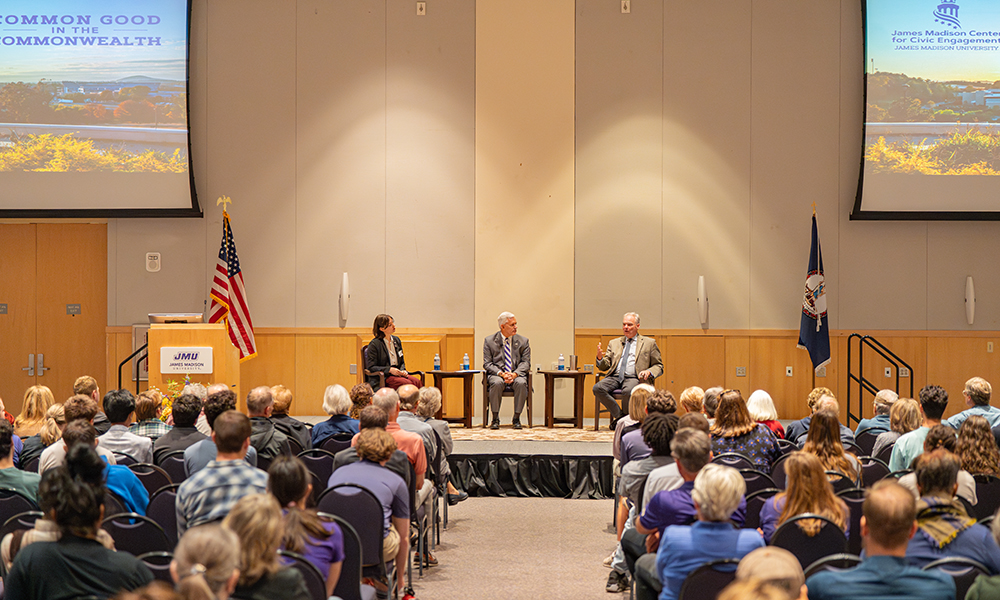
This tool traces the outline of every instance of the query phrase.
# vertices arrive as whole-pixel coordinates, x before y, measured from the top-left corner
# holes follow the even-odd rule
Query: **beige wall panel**
[[[318,400],[300,395],[294,386],[296,382],[296,347],[295,336],[291,335],[256,334],[255,339],[257,344],[258,354],[256,358],[240,363],[240,387],[244,397],[254,388],[260,386],[271,387],[280,384],[289,388],[293,395],[293,401],[289,413],[295,415],[322,415],[322,393]]]
[[[355,363],[360,359],[357,337],[352,335],[297,335],[295,339],[295,379],[293,391],[295,398],[294,404],[298,406],[296,414],[313,415],[323,415],[322,402],[326,387],[333,384],[339,384],[350,390],[358,381],[357,375],[350,374],[350,364]]]
[[[732,389],[739,389],[747,395],[754,390],[745,391],[752,386],[751,376],[751,360],[750,337],[727,336],[725,342],[725,383],[708,383],[704,388],[720,385],[725,388]],[[737,367],[743,367],[747,367],[748,377],[737,377]]]
[[[949,394],[949,403],[945,415],[950,416],[967,408],[962,392],[966,381],[971,378],[977,376],[985,378],[996,388],[1000,379],[1000,347],[990,354],[987,350],[987,341],[994,341],[989,338],[934,338],[927,339],[927,383],[942,386]],[[998,404],[994,399],[991,404]]]
[[[199,182],[199,191],[206,216],[208,243],[205,263],[209,269],[206,280],[212,276],[222,233],[222,213],[215,200],[225,194],[235,202],[229,207],[236,244],[246,285],[248,302],[256,326],[290,326],[296,323],[293,299],[296,281],[296,110],[296,12],[285,3],[266,0],[214,0],[207,4],[208,39],[207,76],[208,117],[203,134],[208,140],[207,157],[212,171]]]
[[[662,25],[664,4],[657,2],[633,2],[631,14],[622,14],[618,3],[595,0],[579,0],[576,4],[576,258],[576,325],[582,327],[612,327],[626,310],[640,313],[646,327],[660,327],[663,264],[661,249],[663,140],[661,130],[663,58]],[[630,272],[628,293],[615,283],[625,271]]]
[[[296,151],[297,155],[296,202],[296,313],[298,326],[344,326],[370,327],[375,315],[385,311],[385,224],[386,220],[385,199],[385,77],[385,3],[328,2],[305,0],[299,3],[296,93]],[[343,322],[337,305],[343,272],[349,273],[351,300],[348,321]]]
[[[497,315],[506,309],[517,315],[520,332],[530,338],[533,362],[545,364],[573,348],[574,320],[574,60],[574,0],[489,2],[476,2],[476,193],[475,346],[481,350],[482,338],[497,331]]]
[[[995,222],[945,222],[929,223],[927,230],[927,328],[950,330],[1000,330],[1000,278],[996,278],[996,241],[1000,232],[1000,223]],[[965,293],[967,276],[973,277],[975,292],[974,325],[967,324]]]
[[[481,369],[482,365],[481,346],[476,345],[473,335],[448,335],[442,342],[442,370],[458,370],[461,364],[465,353],[469,353],[470,369]],[[464,415],[462,380],[451,379],[443,382],[442,396],[443,416],[459,417]],[[474,391],[480,391],[475,397],[473,403],[475,415],[480,415],[481,391],[481,375],[476,375],[473,380]],[[427,379],[427,385],[433,385],[433,377]],[[476,348],[480,350],[476,353]]]
[[[3,284],[0,288],[0,303],[7,304],[7,314],[0,315],[0,395],[11,414],[19,414],[25,390],[36,383],[37,377],[28,375],[28,371],[22,368],[29,366],[29,356],[37,352],[36,335],[38,314],[37,303],[37,289],[39,274],[36,268],[37,243],[36,238],[38,225],[18,224],[0,224],[0,274]],[[57,398],[60,402],[66,398]]]
[[[400,338],[403,343],[407,370],[410,372],[419,371],[429,372],[433,370],[433,361],[435,354],[441,354],[441,340],[443,336],[438,336],[414,338],[408,336]],[[426,385],[432,385],[434,381],[429,377],[425,377]]]
[[[712,328],[748,328],[750,321],[750,184],[751,20],[751,0],[712,0],[690,3],[670,2],[663,16],[663,93],[662,235],[663,288],[661,308],[663,328],[700,328],[696,299],[698,276],[705,275],[710,301],[709,323]],[[710,35],[702,27],[678,27],[676,23],[712,23]]]
[[[691,386],[697,386],[703,389],[722,384],[725,380],[726,368],[726,339],[721,336],[669,336],[661,346],[666,370],[665,377],[657,381],[657,388],[669,389],[678,401],[684,389]]]
[[[925,383],[927,375],[927,338],[919,335],[910,336],[880,334],[880,332],[858,332],[870,335],[912,367],[914,397]],[[891,365],[877,353],[866,346],[864,350],[864,377],[878,389],[886,388],[895,389],[896,382],[894,369],[892,378],[885,378],[884,369]],[[855,381],[848,382],[848,373],[841,370],[838,398],[846,415],[848,389],[849,385],[852,401],[851,408],[856,414],[859,409],[859,401],[860,387]],[[859,363],[859,343],[856,338],[850,341],[851,361],[850,367],[851,373],[857,375]],[[861,414],[868,419],[873,415],[872,395],[866,391],[861,397]],[[899,391],[901,396],[910,396],[910,378],[900,378]],[[844,352],[844,366],[848,365],[846,352],[848,344],[846,336],[841,344]]]
[[[594,366],[596,359],[596,348],[599,341],[605,346],[601,336],[595,335],[586,335],[576,334],[575,339],[575,353],[578,357],[580,369],[587,370],[588,366],[591,372],[595,372]],[[592,418],[594,414],[594,395],[592,389],[595,382],[594,376],[587,376],[584,394],[584,417]],[[536,404],[544,411],[544,378],[539,376],[536,391],[538,397]]]
[[[386,2],[386,31],[386,181],[385,306],[398,320],[423,327],[471,327],[474,319],[475,244],[475,3],[467,0],[435,0],[425,16],[417,16],[413,3]]]
[[[839,86],[840,4],[829,2],[789,2],[782,0],[755,0],[753,5],[752,132],[752,205],[750,267],[751,329],[798,327],[805,274],[809,259],[811,203],[816,202],[821,237],[828,245],[824,259],[829,286],[828,301],[836,306],[833,290],[837,290],[837,201],[840,129],[838,119],[819,116],[839,114]]]
[[[813,387],[811,362],[807,353],[796,348],[797,338],[787,337],[750,337],[750,363],[748,385],[740,390],[746,399],[755,389],[763,389],[770,394],[780,417],[784,419],[799,419],[810,414],[805,400]],[[793,377],[786,376],[786,369],[790,365],[793,370]]]

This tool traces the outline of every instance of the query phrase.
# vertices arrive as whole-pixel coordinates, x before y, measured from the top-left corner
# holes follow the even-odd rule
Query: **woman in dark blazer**
[[[385,386],[396,389],[406,384],[421,386],[420,379],[409,375],[405,368],[405,363],[401,341],[397,336],[393,335],[395,328],[393,318],[386,314],[380,314],[375,317],[373,325],[373,332],[374,338],[369,344],[366,351],[366,368],[373,373],[383,372],[385,376]],[[367,381],[375,391],[381,387],[378,375],[368,376]],[[391,340],[392,357],[387,340]]]

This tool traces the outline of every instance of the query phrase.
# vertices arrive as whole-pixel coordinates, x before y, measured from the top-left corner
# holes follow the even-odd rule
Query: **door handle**
[[[34,377],[34,373],[35,355],[33,354],[29,354],[29,365],[26,367],[22,367],[21,370],[28,370],[28,377]]]
[[[44,355],[40,353],[37,356],[37,367],[38,375],[40,376],[44,375],[44,371],[51,369],[44,366]]]

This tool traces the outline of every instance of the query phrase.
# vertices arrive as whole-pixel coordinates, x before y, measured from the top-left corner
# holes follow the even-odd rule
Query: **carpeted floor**
[[[419,600],[469,599],[476,600],[595,599],[612,600],[623,596],[609,594],[604,590],[609,571],[601,562],[614,549],[616,539],[612,528],[612,500],[568,500],[552,498],[471,498],[449,509],[449,529],[442,532],[441,544],[435,552],[439,565],[425,571],[424,577],[418,581],[414,570],[414,587]]]

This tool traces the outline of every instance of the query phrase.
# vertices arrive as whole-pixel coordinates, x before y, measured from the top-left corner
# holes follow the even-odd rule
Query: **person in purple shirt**
[[[643,440],[641,428],[632,431],[622,436],[620,448],[620,468],[624,468],[630,461],[646,458],[653,452]],[[676,401],[671,394],[655,394],[655,390],[649,392],[649,396],[646,400],[645,411],[646,415],[657,413],[666,414],[672,414],[676,412]],[[649,390],[652,386],[644,384],[636,385],[636,390]]]

